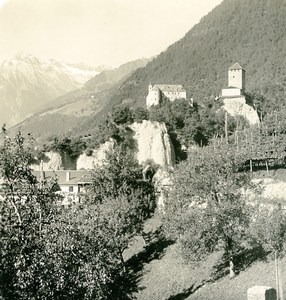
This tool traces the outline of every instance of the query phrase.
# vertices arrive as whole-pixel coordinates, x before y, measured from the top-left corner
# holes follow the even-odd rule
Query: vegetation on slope
[[[93,183],[82,201],[66,210],[61,204],[61,196],[55,192],[56,177],[51,182],[43,178],[39,183],[31,171],[30,166],[34,159],[33,145],[31,140],[26,141],[19,132],[14,138],[10,138],[4,133],[0,148],[1,197],[0,206],[1,219],[0,226],[0,299],[123,299],[127,296],[122,281],[125,277],[125,262],[122,256],[122,252],[129,244],[133,236],[141,232],[144,222],[153,212],[155,208],[155,196],[152,182],[143,179],[142,169],[134,159],[124,148],[118,148],[108,155],[107,164],[89,174],[89,180]]]
[[[274,103],[284,99],[286,84],[286,63],[285,59],[286,51],[286,37],[285,33],[286,21],[286,5],[284,0],[225,0],[187,33],[184,38],[173,44],[164,52],[159,55],[143,68],[139,69],[124,82],[118,92],[113,96],[113,100],[118,99],[122,101],[127,99],[132,100],[135,105],[145,105],[145,99],[149,82],[156,83],[182,84],[188,92],[188,97],[192,96],[196,102],[201,102],[205,97],[218,95],[223,87],[227,86],[227,70],[236,60],[247,70],[247,91],[263,95]]]
[[[285,2],[281,0],[256,0],[252,1],[244,0],[225,0],[187,33],[184,38],[173,44],[144,67],[137,70],[126,80],[121,84],[120,88],[112,91],[107,106],[100,116],[96,115],[92,116],[85,121],[76,129],[77,134],[81,131],[86,133],[92,131],[94,127],[98,126],[98,118],[111,111],[114,106],[121,104],[128,105],[132,107],[145,107],[149,83],[162,83],[183,84],[187,91],[188,97],[193,97],[195,102],[206,111],[198,114],[206,120],[213,113],[209,108],[219,106],[215,102],[215,96],[219,95],[222,88],[227,86],[227,69],[237,60],[247,71],[246,89],[248,93],[247,102],[255,107],[262,118],[266,112],[280,110],[284,105],[286,79],[286,63],[284,58],[286,54],[285,18],[286,12]],[[209,133],[198,134],[194,140],[198,143],[207,143],[214,130],[205,129]],[[210,117],[209,125],[211,125],[213,117]],[[191,126],[196,126],[196,122],[192,122]],[[224,123],[221,118],[218,123]]]
[[[50,295],[55,299],[66,297],[77,299],[112,299],[116,298],[123,299],[135,294],[140,299],[160,298],[173,299],[185,299],[212,287],[214,283],[230,286],[224,278],[227,273],[227,260],[231,259],[234,265],[235,281],[240,283],[243,289],[250,286],[239,278],[245,273],[250,264],[261,258],[265,259],[267,254],[275,251],[282,255],[285,249],[286,223],[285,213],[279,209],[249,209],[257,216],[250,219],[240,188],[249,182],[249,174],[242,173],[245,158],[234,160],[238,149],[230,144],[225,146],[211,145],[193,153],[188,160],[179,164],[173,174],[174,183],[176,187],[169,195],[169,201],[165,202],[164,228],[175,241],[170,241],[163,233],[159,223],[154,230],[147,230],[142,234],[144,221],[154,212],[154,190],[152,184],[142,178],[142,168],[135,163],[127,148],[121,146],[108,157],[107,165],[90,173],[92,183],[84,203],[75,206],[68,210],[62,210],[52,199],[59,200],[47,182],[38,183],[29,171],[29,165],[34,154],[32,144],[27,148],[22,137],[19,133],[15,139],[5,138],[0,149],[0,167],[5,185],[2,191],[4,199],[0,206],[3,215],[0,258],[1,268],[0,276],[9,280],[1,280],[1,293],[4,298],[27,299],[40,296],[44,298]],[[127,248],[132,244],[134,237],[140,235],[145,239],[145,247],[136,251]],[[128,121],[128,109],[114,111],[113,117],[118,123]],[[239,290],[232,298],[237,299],[246,292]],[[200,261],[195,264],[189,259],[193,255]],[[203,297],[210,300],[213,296],[206,292]],[[189,226],[199,224],[200,219],[204,220],[201,226]],[[67,146],[73,145],[71,141],[65,140]],[[226,250],[228,255],[224,256],[220,250]],[[74,143],[75,150],[82,145]],[[188,262],[183,261],[181,254],[187,258]],[[48,263],[52,254],[53,264]],[[219,296],[223,297],[224,293],[221,289]],[[13,195],[15,186],[17,195]],[[174,273],[169,277],[171,269]],[[25,256],[21,255],[24,248]],[[268,277],[264,281],[272,279]]]

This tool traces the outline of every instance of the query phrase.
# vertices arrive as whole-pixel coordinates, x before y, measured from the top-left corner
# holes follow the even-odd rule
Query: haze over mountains
[[[119,87],[123,80],[124,80],[133,72],[138,68],[145,66],[151,59],[142,58],[122,65],[117,68],[110,70],[104,70],[89,80],[82,86],[76,89],[42,105],[38,112],[17,125],[12,129],[15,130],[20,129],[23,133],[32,132],[36,138],[40,136],[43,138],[55,134],[66,133],[70,131],[80,123],[85,121],[90,115],[93,119],[94,115],[100,114],[105,107],[109,104],[109,100],[115,89]]]
[[[35,112],[43,105],[54,99],[71,91],[80,88],[92,77],[99,73],[99,71],[85,66],[76,66],[70,65],[54,60],[41,60],[29,54],[21,53],[11,59],[4,61],[0,67],[0,103],[1,107],[0,116],[0,122],[8,125],[13,125]]]

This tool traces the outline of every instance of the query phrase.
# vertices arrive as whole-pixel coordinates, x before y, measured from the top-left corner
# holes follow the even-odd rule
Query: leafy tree
[[[223,250],[230,264],[230,270],[233,276],[233,256],[237,254],[247,237],[248,224],[250,220],[249,213],[249,208],[242,193],[242,189],[250,184],[250,176],[242,170],[244,159],[229,147],[220,144],[220,148],[206,147],[197,150],[193,150],[186,161],[180,163],[174,171],[173,182],[172,189],[169,194],[165,205],[164,226],[166,233],[179,241],[184,257],[188,260],[196,261],[202,259],[209,254],[219,250]]]
[[[51,150],[56,151],[65,156],[67,155],[72,158],[77,158],[86,148],[86,144],[84,140],[83,140],[79,137],[67,137],[67,136],[62,138],[58,137],[55,137],[51,138],[50,143],[49,147],[48,145],[48,150]]]
[[[131,236],[142,226],[142,221],[151,211],[151,201],[153,193],[144,192],[139,189],[130,189],[109,201],[106,196],[101,202],[86,202],[74,206],[68,209],[62,208],[60,204],[61,198],[54,193],[55,181],[47,182],[43,179],[39,183],[33,175],[29,167],[33,160],[33,145],[26,141],[19,132],[14,139],[4,136],[0,149],[0,169],[3,182],[1,187],[0,218],[0,294],[3,299],[54,299],[58,300],[67,299],[120,299],[124,297],[117,283],[124,274],[119,249],[124,249]],[[139,182],[137,186],[145,186]]]
[[[279,299],[280,299],[279,294],[283,296],[283,288],[281,280],[281,263],[280,259],[285,255],[286,243],[286,215],[281,206],[281,204],[276,205],[272,204],[268,205],[260,205],[253,216],[252,221],[250,225],[250,230],[254,243],[259,246],[263,248],[266,253],[270,253],[274,256],[275,264],[275,271],[276,287]]]
[[[107,153],[107,158],[102,167],[90,171],[91,185],[90,190],[93,203],[94,202],[101,202],[106,197],[116,197],[122,194],[130,195],[133,191],[137,190],[141,192],[143,198],[147,195],[152,195],[152,186],[149,182],[142,180],[142,168],[136,161],[132,152],[123,146],[117,145],[115,148]]]
[[[103,222],[100,210],[95,206],[90,206],[86,204],[80,204],[63,211],[63,213],[56,223],[54,229],[50,233],[47,239],[47,250],[51,258],[46,264],[44,271],[49,274],[48,281],[50,286],[49,289],[52,299],[114,299],[114,294],[116,292],[116,281],[123,275],[122,268],[116,254],[115,249],[108,235],[106,224]]]
[[[148,110],[142,107],[139,107],[132,109],[132,118],[134,121],[135,122],[142,122],[144,120],[148,120],[149,116],[149,114]]]
[[[143,168],[136,162],[132,153],[126,148],[118,145],[115,149],[108,153],[106,162],[102,167],[90,172],[91,186],[89,190],[88,198],[86,201],[92,205],[97,205],[100,212],[100,220],[105,226],[106,234],[114,244],[114,248],[118,254],[117,256],[123,262],[122,254],[129,244],[133,236],[141,232],[143,228],[143,224],[146,219],[151,216],[155,208],[155,199],[154,188],[151,182],[143,179]]]
[[[1,218],[0,227],[0,289],[4,299],[32,299],[40,294],[46,283],[45,277],[46,273],[42,273],[44,263],[46,256],[44,255],[45,241],[49,226],[57,219],[58,207],[57,203],[59,199],[54,192],[54,182],[48,183],[43,181],[38,183],[29,166],[33,162],[32,145],[24,140],[23,136],[19,133],[13,138],[9,138],[4,130],[3,140],[0,149],[0,170],[3,183],[1,189],[2,198],[0,202],[0,214]]]
[[[112,120],[115,124],[119,125],[120,124],[125,124],[131,122],[132,122],[132,115],[131,111],[129,107],[125,105],[120,105],[112,108],[111,115]]]
[[[274,207],[272,205],[268,206],[262,206],[258,208],[251,224],[251,232],[254,239],[257,243],[261,245],[265,250],[282,255],[286,248],[286,216],[281,207],[281,205]]]

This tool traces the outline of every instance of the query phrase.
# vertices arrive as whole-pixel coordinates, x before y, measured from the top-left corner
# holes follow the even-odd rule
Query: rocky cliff
[[[249,123],[251,125],[259,124],[260,123],[259,118],[257,113],[253,107],[245,103],[242,103],[238,101],[224,101],[223,109],[228,112],[231,116],[241,116],[245,118]]]
[[[166,128],[165,124],[153,121],[147,121],[145,120],[141,123],[133,123],[130,127],[134,133],[135,150],[135,155],[139,163],[141,164],[148,160],[150,160],[162,167],[175,165],[175,156],[174,149]],[[75,165],[77,170],[84,169],[92,169],[103,164],[103,163],[106,158],[106,152],[113,148],[114,142],[111,138],[110,140],[101,145],[98,149],[92,151],[91,155],[87,155],[86,153],[81,154],[78,158]],[[71,163],[67,164],[66,159],[63,160],[60,154],[53,152],[48,152],[44,154],[47,156],[47,160],[43,162],[43,169],[46,170],[72,169],[75,167],[71,167]],[[41,166],[37,165],[33,165],[32,170],[39,170]]]
[[[53,170],[59,170],[63,169],[63,164],[61,156],[59,153],[54,152],[50,151],[52,152],[47,152],[45,153],[46,159],[43,160],[43,169],[44,171]],[[40,171],[40,165],[36,164],[35,164],[31,166],[31,169],[35,171]]]
[[[175,156],[173,146],[167,131],[165,124],[157,122],[147,121],[145,120],[141,123],[134,123],[129,127],[135,132],[133,137],[136,146],[135,153],[137,159],[140,164],[148,160],[152,160],[155,163],[161,166],[172,166],[175,162]],[[77,169],[91,169],[97,166],[102,164],[102,163],[106,157],[106,151],[112,147],[112,142],[108,141],[96,150],[93,151],[92,155],[88,156],[85,154],[80,155],[77,161]]]
[[[76,164],[76,168],[77,170],[86,169],[92,169],[102,165],[105,159],[106,159],[106,152],[113,148],[114,142],[113,140],[109,140],[100,146],[97,150],[93,150],[91,155],[87,155],[86,153],[81,154],[77,160]]]
[[[138,151],[137,152],[137,159],[140,164],[148,160],[153,160],[157,164],[161,166],[173,165],[175,162],[175,156],[174,149],[167,131],[166,124],[153,121],[147,121],[145,120],[141,123],[133,123],[130,127],[134,132],[134,139],[136,143]]]

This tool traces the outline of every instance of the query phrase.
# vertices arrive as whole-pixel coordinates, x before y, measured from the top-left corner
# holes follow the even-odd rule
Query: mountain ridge
[[[96,115],[100,114],[109,104],[109,98],[127,77],[138,68],[143,66],[151,60],[146,58],[142,58],[137,60],[126,63],[112,70],[107,70],[103,71],[92,78],[81,88],[72,91],[59,97],[54,100],[47,103],[39,108],[38,112],[15,125],[11,129],[13,132],[20,129],[24,133],[33,132],[36,137],[46,137],[50,135],[57,134],[70,133],[72,129],[78,127],[79,124],[83,123],[90,116],[90,118],[96,118]]]
[[[79,88],[89,79],[98,73],[97,71],[90,71],[84,70],[53,60],[41,60],[32,55],[23,53],[19,53],[9,60],[4,60],[0,66],[0,102],[1,106],[0,119],[0,123],[7,123],[7,126],[11,126],[34,113],[43,105],[66,93]]]
[[[285,33],[286,23],[286,3],[282,0],[225,0],[216,7],[178,41],[171,45],[142,69],[136,71],[124,82],[118,92],[113,95],[112,99],[118,99],[123,102],[127,99],[131,99],[135,105],[144,106],[149,82],[156,83],[165,83],[182,84],[188,93],[188,97],[193,97],[195,101],[200,102],[206,97],[219,95],[221,89],[227,86],[227,69],[237,60],[247,71],[247,92],[258,93],[276,102],[285,95],[286,80],[286,63],[285,59],[286,53],[286,37]]]

